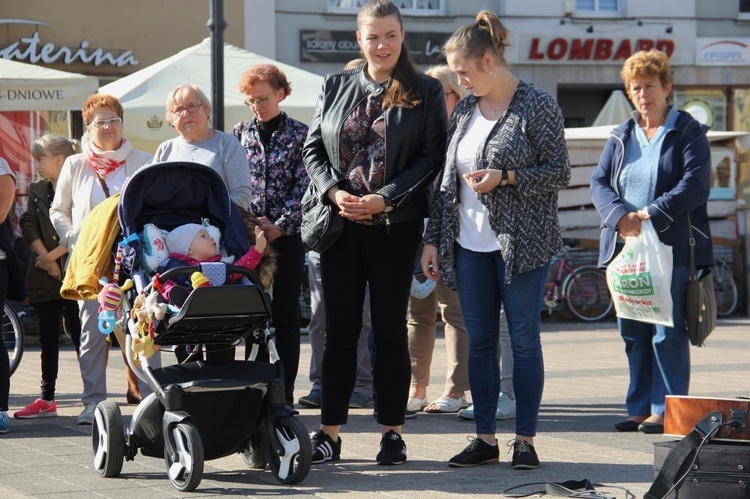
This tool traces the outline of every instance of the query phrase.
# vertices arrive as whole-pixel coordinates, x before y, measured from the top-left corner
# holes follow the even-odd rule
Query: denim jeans
[[[500,370],[498,360],[498,347],[502,304],[507,317],[514,362],[513,378],[516,406],[516,435],[530,437],[535,436],[544,383],[544,368],[540,337],[542,297],[549,264],[516,276],[508,287],[504,287],[505,263],[499,251],[484,253],[468,250],[456,244],[456,277],[459,296],[469,339],[469,375],[477,434],[495,434],[495,414],[500,387]]]
[[[629,416],[642,416],[647,417],[652,414],[664,415],[665,395],[688,395],[690,372],[690,346],[685,325],[685,311],[686,288],[689,277],[689,269],[685,267],[674,267],[671,286],[674,328],[626,319],[618,319],[619,329],[625,345],[630,374],[630,382],[626,398],[626,405]]]

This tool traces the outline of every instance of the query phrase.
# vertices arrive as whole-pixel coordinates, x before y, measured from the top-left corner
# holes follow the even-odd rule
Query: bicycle
[[[613,304],[606,281],[606,275],[604,271],[592,265],[585,265],[574,268],[569,263],[569,249],[578,245],[579,241],[575,240],[566,240],[565,245],[555,258],[558,263],[557,273],[554,281],[545,283],[544,298],[544,304],[550,311],[560,303],[565,302],[569,311],[579,319],[590,322],[602,320],[609,315],[613,308]]]
[[[24,345],[24,330],[23,325],[17,313],[11,305],[5,302],[2,318],[2,337],[9,356],[10,370],[11,377],[19,365],[23,355]]]
[[[726,318],[734,314],[737,310],[739,303],[739,299],[738,290],[736,285],[731,267],[725,257],[717,258],[716,265],[712,271],[715,292],[718,317]]]

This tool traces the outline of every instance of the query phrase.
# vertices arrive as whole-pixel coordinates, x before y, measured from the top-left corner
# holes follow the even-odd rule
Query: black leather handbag
[[[344,220],[338,213],[339,209],[326,199],[322,201],[319,192],[314,183],[310,182],[301,202],[302,217],[301,228],[301,236],[303,244],[306,250],[322,253],[329,249],[340,237],[344,228]]]
[[[689,213],[687,217],[689,235],[690,255],[690,276],[687,286],[685,314],[687,333],[692,345],[699,347],[703,346],[706,339],[716,327],[717,313],[713,276],[710,269],[703,269],[699,278],[695,266],[695,257],[694,252],[695,242]]]

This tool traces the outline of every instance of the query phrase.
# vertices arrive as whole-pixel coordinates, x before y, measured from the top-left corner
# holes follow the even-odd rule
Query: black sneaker
[[[513,469],[534,469],[538,468],[540,463],[533,444],[522,440],[516,440],[511,443],[509,442],[508,446],[512,448],[512,465]]]
[[[378,465],[392,465],[403,464],[407,458],[407,452],[405,443],[399,434],[392,430],[390,430],[381,438],[381,449],[376,458]]]
[[[340,438],[335,442],[321,430],[315,430],[310,436],[312,449],[312,463],[315,464],[323,463],[327,461],[335,461],[340,459],[341,447],[342,440]]]
[[[474,438],[468,437],[471,443],[460,453],[451,458],[448,464],[452,467],[472,467],[492,463],[497,463],[499,460],[499,449],[497,444],[491,445],[479,438]]]

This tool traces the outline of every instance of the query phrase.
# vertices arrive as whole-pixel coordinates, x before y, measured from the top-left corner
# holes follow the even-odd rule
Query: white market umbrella
[[[81,110],[82,103],[96,91],[99,85],[98,78],[79,74],[56,70],[30,64],[0,58],[0,111],[58,111]]]
[[[622,90],[614,90],[597,116],[592,125],[594,127],[609,125],[618,125],[626,121],[632,117],[633,108]]]
[[[99,92],[113,95],[119,99],[124,109],[124,136],[133,142],[135,147],[151,152],[163,141],[177,136],[177,132],[169,126],[165,118],[165,105],[168,94],[176,87],[185,84],[195,84],[210,98],[211,92],[211,44],[208,38],[199,44],[186,49],[172,56],[100,88]],[[251,109],[243,104],[245,97],[239,90],[239,81],[244,71],[257,64],[274,64],[285,73],[292,87],[292,93],[281,104],[281,109],[297,120],[310,124],[317,98],[322,86],[323,77],[318,75],[253,53],[229,44],[224,44],[224,79],[225,131],[229,131],[235,124],[252,116]]]

